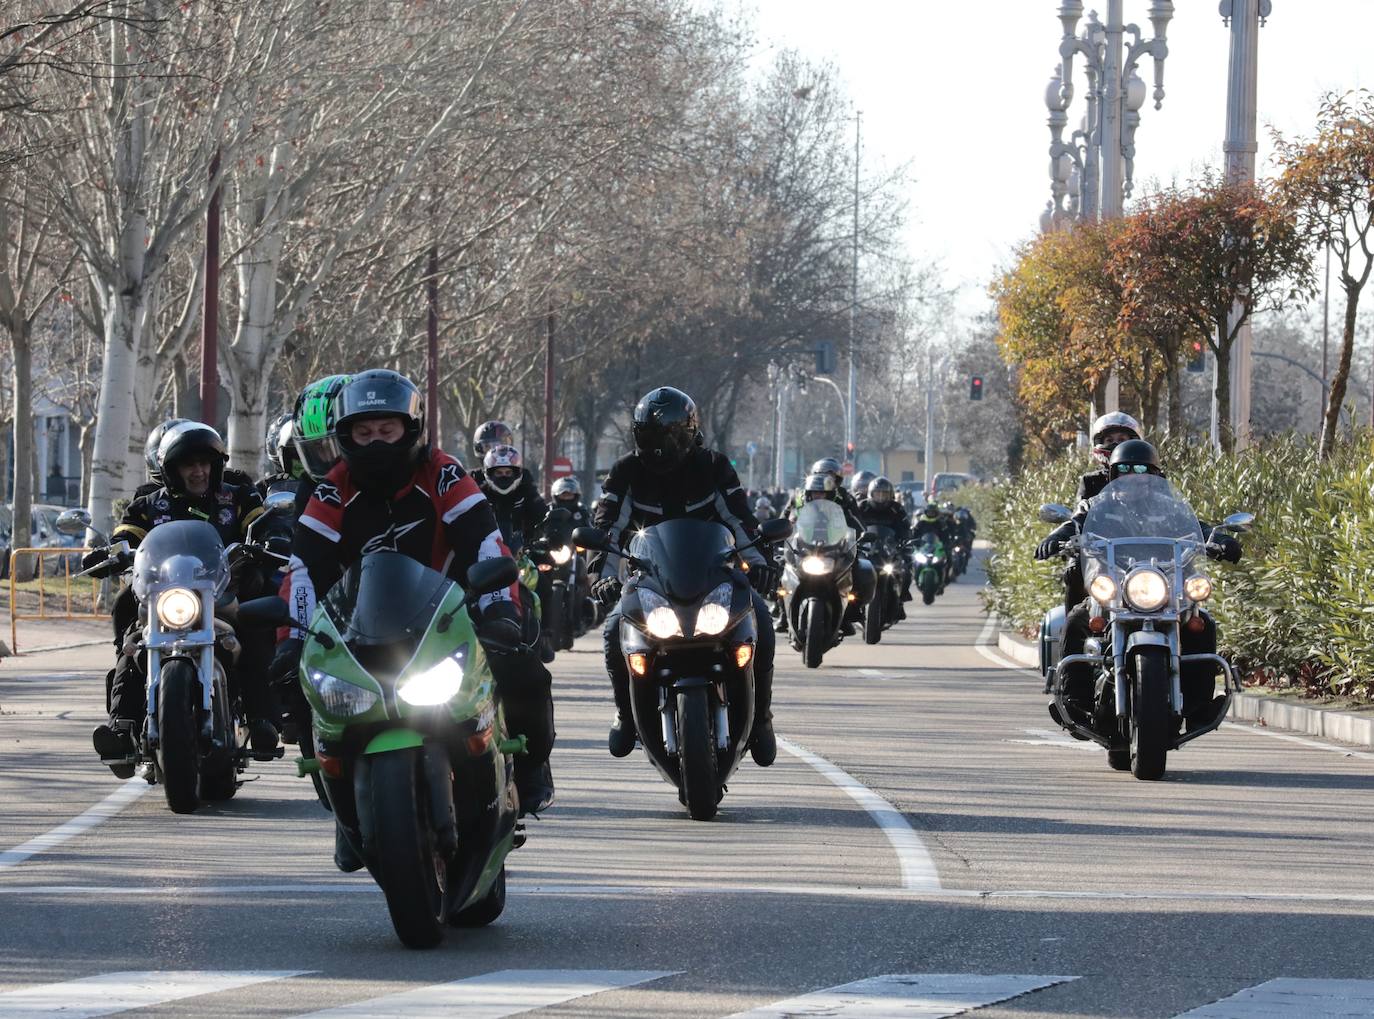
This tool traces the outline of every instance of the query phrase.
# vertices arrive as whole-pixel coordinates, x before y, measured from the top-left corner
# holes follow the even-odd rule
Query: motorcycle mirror
[[[580,527],[573,530],[573,542],[580,548],[598,551],[610,551],[608,535],[602,529],[594,527]]]
[[[239,624],[262,628],[268,628],[293,624],[287,602],[280,597],[274,595],[240,602],[237,609],[236,620]]]
[[[1052,524],[1063,524],[1072,519],[1072,513],[1067,507],[1061,504],[1047,503],[1041,505],[1038,516],[1041,522]]]
[[[468,570],[466,588],[469,595],[484,595],[512,585],[518,581],[519,569],[514,559],[504,556],[479,561]]]
[[[88,511],[83,508],[66,509],[56,517],[55,526],[60,533],[71,536],[82,537],[91,527],[92,519]]]
[[[1250,530],[1255,522],[1255,515],[1247,512],[1239,512],[1230,515],[1222,522],[1222,529],[1242,533]]]
[[[791,536],[794,530],[794,525],[790,521],[780,518],[774,518],[764,522],[760,525],[759,534],[762,541],[772,542],[785,540]]]
[[[269,492],[264,501],[264,507],[267,511],[294,512],[296,500],[296,496],[291,492],[283,490]]]

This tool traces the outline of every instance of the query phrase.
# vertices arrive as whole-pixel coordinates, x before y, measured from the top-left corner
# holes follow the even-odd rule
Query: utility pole
[[[925,468],[924,487],[928,498],[933,497],[934,454],[935,446],[934,434],[935,430],[935,376],[933,352],[928,350],[926,388],[926,417],[924,450]]]
[[[438,390],[438,245],[432,244],[429,251],[427,280],[426,285],[427,303],[427,428],[431,446],[439,447]]]
[[[849,350],[848,399],[845,424],[845,442],[846,458],[850,457],[849,450],[856,440],[856,417],[855,413],[857,386],[856,349],[858,294],[860,139],[862,111],[856,111],[855,156],[853,198],[853,224],[851,278],[851,301],[849,321]]]
[[[555,336],[555,314],[551,302],[546,315],[546,329],[544,391],[543,448],[542,493],[546,500],[551,497],[552,475],[554,455],[554,409],[555,387],[554,360]]]
[[[1222,0],[1220,11],[1224,22],[1229,21],[1231,33],[1228,81],[1228,98],[1224,147],[1226,180],[1230,183],[1254,184],[1257,146],[1257,69],[1259,28],[1270,13],[1272,0]],[[1231,425],[1236,450],[1243,449],[1249,445],[1252,377],[1252,336],[1248,320],[1240,329],[1230,353]],[[1232,322],[1243,312],[1238,302],[1232,311]],[[1219,439],[1219,427],[1213,426],[1214,439]],[[1214,399],[1213,418],[1217,414]]]

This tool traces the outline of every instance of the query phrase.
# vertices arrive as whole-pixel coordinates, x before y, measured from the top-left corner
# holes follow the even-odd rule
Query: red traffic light
[[[970,400],[981,400],[983,395],[983,377],[980,375],[971,375]]]

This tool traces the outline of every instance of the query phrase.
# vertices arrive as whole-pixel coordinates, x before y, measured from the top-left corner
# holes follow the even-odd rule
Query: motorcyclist
[[[479,560],[510,555],[485,495],[456,459],[426,443],[424,401],[415,383],[393,371],[376,369],[353,375],[336,396],[334,430],[342,458],[317,485],[296,530],[293,550],[291,613],[302,625],[313,615],[316,592],[326,592],[348,566],[365,554],[386,550],[402,553],[463,583],[468,569]],[[554,790],[548,759],[554,740],[551,676],[525,644],[517,584],[478,599],[478,635],[482,640],[511,731],[528,737],[528,753],[515,757],[515,775],[523,812],[537,812],[552,803]],[[362,866],[345,839],[336,840],[336,864],[347,871]],[[300,643],[290,640],[278,653],[299,658]]]
[[[778,515],[771,500],[766,497],[761,495],[754,501],[754,510],[755,518],[761,523],[769,519],[773,519]]]
[[[515,446],[514,434],[511,428],[500,420],[490,420],[478,426],[475,432],[473,445],[475,457],[475,467],[471,475],[480,487],[482,480],[484,459],[487,452],[497,446]]]
[[[1074,500],[1075,507],[1099,494],[1111,479],[1109,467],[1112,454],[1117,445],[1125,441],[1142,439],[1142,429],[1137,420],[1129,414],[1117,411],[1102,415],[1093,422],[1091,436],[1093,444],[1092,457],[1097,466],[1094,470],[1083,474],[1080,478]]]
[[[151,429],[145,442],[144,458],[147,471],[147,480],[136,487],[133,497],[135,499],[148,495],[163,487],[164,481],[161,467],[158,462],[158,452],[162,439],[167,432],[177,425],[187,423],[190,419],[180,418],[168,418]],[[255,483],[249,473],[226,465],[223,469],[222,477],[225,482],[237,486],[254,487]],[[117,634],[117,645],[120,640]]]
[[[852,503],[852,510],[845,500],[849,495],[837,481],[833,474],[826,472],[813,472],[807,476],[794,503],[788,510],[787,519],[795,521],[800,510],[806,503],[819,499],[833,502],[843,511],[848,526],[861,535],[865,529],[859,513],[857,503]]]
[[[592,517],[581,503],[581,485],[575,476],[565,476],[554,482],[551,489],[554,507],[568,511],[571,521],[570,527],[575,528],[590,525]]]
[[[942,511],[938,503],[931,499],[926,502],[922,511],[913,524],[912,537],[917,544],[921,544],[928,536],[934,536],[945,549],[943,571],[937,593],[942,593],[951,576],[952,566],[950,562],[948,552],[951,546],[952,536],[949,516]]]
[[[292,441],[294,429],[294,414],[288,412],[278,416],[269,424],[265,443],[267,459],[272,471],[257,483],[256,487],[260,496],[265,499],[270,492],[287,491],[295,496],[306,472]]]
[[[213,525],[225,545],[244,539],[249,525],[264,511],[256,489],[223,481],[226,450],[218,433],[208,426],[186,420],[164,430],[155,462],[163,482],[158,488],[132,499],[110,538],[137,547],[153,528],[170,521],[201,520]],[[110,718],[92,732],[95,749],[117,774],[132,773],[129,760],[136,752],[135,740],[147,711],[144,654],[128,654],[124,648],[139,629],[137,603],[127,587],[115,601],[115,617],[128,619],[117,643],[119,655],[110,692]],[[270,758],[277,745],[277,731],[272,721],[276,714],[266,676],[266,665],[271,653],[271,638],[246,631],[238,636],[242,649],[235,675],[250,723],[250,740],[255,756]],[[249,571],[239,575],[239,596],[256,595],[262,580]],[[106,560],[102,549],[87,554],[83,565],[92,566]]]
[[[889,479],[883,476],[875,476],[869,486],[866,497],[859,505],[859,517],[865,528],[877,526],[889,528],[894,532],[894,539],[900,544],[908,540],[911,533],[910,522],[905,511],[896,499],[895,487]],[[910,586],[913,578],[909,557],[903,556],[900,576],[902,585],[901,602],[912,601]],[[905,618],[905,611],[899,607],[899,618]]]
[[[719,522],[730,529],[740,547],[757,535],[757,524],[734,468],[724,454],[704,448],[696,405],[684,391],[662,386],[647,393],[634,408],[632,429],[635,451],[618,459],[603,483],[603,494],[594,518],[595,526],[605,530],[613,547],[621,547],[635,530],[680,517]],[[625,757],[633,751],[637,736],[629,695],[629,676],[620,641],[620,583],[606,553],[596,553],[587,567],[595,596],[610,610],[603,631],[606,666],[617,707],[607,745],[613,757]],[[772,765],[777,753],[771,711],[775,640],[766,604],[758,592],[773,589],[772,571],[757,547],[742,552],[748,566],[758,635],[754,661],[755,719],[748,746],[756,765]]]
[[[858,499],[845,485],[842,465],[838,459],[831,457],[827,457],[816,461],[811,465],[809,474],[826,474],[832,477],[835,483],[835,490],[834,500],[846,511],[846,515],[854,520],[858,520]]]
[[[849,488],[857,502],[861,504],[869,496],[869,488],[873,480],[879,476],[876,472],[866,470],[856,471],[850,480]]]
[[[487,448],[483,461],[483,472],[477,480],[480,488],[490,504],[507,547],[518,557],[522,551],[539,537],[549,511],[548,505],[540,494],[530,474],[523,469],[520,451],[511,445],[495,445]],[[548,604],[552,583],[551,572],[539,570],[536,592],[542,604]],[[554,648],[546,630],[540,637],[541,657],[546,664],[554,660]]]
[[[1215,665],[1194,661],[1181,666],[1185,713],[1189,727],[1204,723],[1212,714],[1210,694],[1215,683]],[[1107,467],[1111,479],[1140,474],[1164,475],[1154,446],[1142,440],[1127,440],[1115,445]],[[1072,710],[1090,716],[1093,702],[1093,669],[1087,662],[1064,667],[1065,700]],[[1036,549],[1036,559],[1044,560],[1060,553],[1072,538],[1078,535],[1092,505],[1103,493],[1099,493],[1081,504],[1077,513],[1043,540]],[[1090,631],[1091,604],[1086,596],[1067,614],[1063,634],[1062,653],[1064,657],[1082,653]],[[1182,654],[1216,653],[1216,627],[1209,614],[1199,609],[1203,625],[1200,630],[1180,627],[1180,650]],[[1206,536],[1207,556],[1234,564],[1242,557],[1240,541],[1199,521],[1199,526]],[[1057,705],[1050,704],[1050,713],[1058,723]]]

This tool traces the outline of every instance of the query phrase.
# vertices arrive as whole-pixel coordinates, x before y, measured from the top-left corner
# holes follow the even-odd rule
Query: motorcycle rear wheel
[[[683,801],[692,819],[702,821],[711,820],[716,815],[720,794],[715,741],[710,724],[711,712],[707,689],[703,687],[693,687],[677,692],[677,712],[679,752],[679,773]]]
[[[442,938],[445,861],[441,858],[428,825],[428,816],[417,749],[406,749],[374,755],[370,761],[371,782],[369,791],[376,834],[376,879],[383,890],[394,929],[402,943],[411,948],[435,947]]]
[[[198,678],[190,662],[178,659],[166,663],[162,668],[158,691],[158,708],[159,746],[157,754],[166,803],[174,813],[187,814],[194,812],[200,804],[198,793],[200,760],[199,731],[196,708],[200,695]]]
[[[1137,655],[1129,751],[1132,773],[1137,779],[1152,781],[1162,778],[1166,769],[1168,752],[1171,742],[1171,725],[1173,714],[1170,693],[1169,659],[1167,650],[1151,648]]]
[[[818,668],[822,663],[824,653],[827,648],[830,631],[826,618],[827,614],[825,606],[819,598],[809,598],[802,607],[805,623],[805,639],[803,647],[804,664],[808,668]]]

